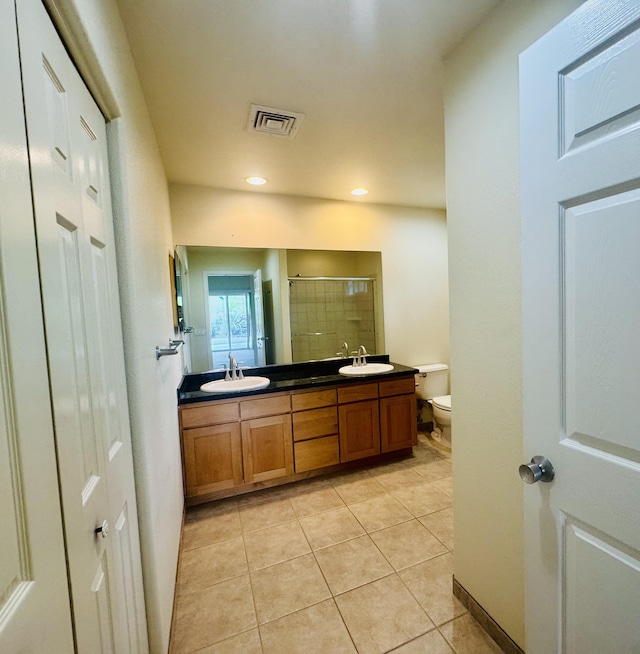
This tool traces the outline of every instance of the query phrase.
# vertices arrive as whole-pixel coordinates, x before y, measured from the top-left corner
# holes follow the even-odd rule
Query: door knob
[[[521,478],[525,483],[532,484],[538,481],[547,482],[551,482],[554,478],[555,473],[552,465],[546,457],[542,456],[534,456],[529,464],[523,464],[519,466],[519,474]]]
[[[108,520],[104,520],[102,524],[99,527],[95,528],[95,531],[96,535],[100,535],[104,538],[106,538],[108,534],[109,529],[109,525],[107,521]]]

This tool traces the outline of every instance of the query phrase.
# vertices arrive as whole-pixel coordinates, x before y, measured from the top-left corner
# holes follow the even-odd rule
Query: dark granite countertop
[[[224,378],[224,371],[212,371],[201,373],[192,373],[184,375],[177,391],[179,405],[222,399],[262,395],[282,391],[287,391],[358,382],[373,381],[418,373],[417,369],[389,361],[389,355],[372,355],[366,358],[370,363],[392,363],[394,367],[392,371],[375,375],[347,376],[338,373],[338,369],[345,365],[350,365],[350,359],[333,359],[300,363],[280,364],[242,369],[245,376],[261,376],[269,378],[270,385],[262,389],[239,393],[209,393],[198,390],[202,384]]]

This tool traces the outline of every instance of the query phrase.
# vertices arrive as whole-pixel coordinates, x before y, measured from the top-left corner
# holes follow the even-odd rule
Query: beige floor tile
[[[468,613],[438,628],[457,654],[501,654],[502,650],[498,646],[482,629],[477,623]]]
[[[421,433],[412,456],[367,468],[309,479],[187,509],[182,538],[171,654],[253,654],[326,653],[356,652],[352,637],[362,652],[393,652],[400,654],[498,653],[499,649],[452,594],[453,517],[450,456],[433,448]],[[351,637],[342,618],[350,619]],[[344,610],[342,617],[335,602]]]
[[[417,438],[418,442],[418,446],[413,448],[413,457],[418,458],[435,460],[441,458],[441,451],[433,446],[430,440],[425,433],[418,432]]]
[[[315,552],[316,558],[333,594],[337,595],[385,576],[393,572],[392,568],[368,536],[363,536]]]
[[[387,489],[374,478],[368,474],[366,477],[362,477],[350,479],[346,479],[337,484],[333,484],[335,489],[342,499],[347,505],[366,500],[386,493]]]
[[[433,486],[430,482],[391,492],[396,499],[416,517],[429,514],[452,506],[452,499],[447,495]]]
[[[414,518],[391,494],[386,494],[351,505],[348,507],[368,533],[409,520]]]
[[[217,515],[226,514],[234,511],[237,507],[237,501],[235,497],[217,500],[194,505],[185,508],[185,523],[189,523],[193,521],[198,521],[205,518]]]
[[[185,654],[223,640],[240,633],[256,627],[257,623],[249,576],[245,575],[197,591],[179,596],[176,605],[176,614],[172,642],[172,654]]]
[[[401,571],[399,575],[403,581],[436,625],[440,625],[466,613],[466,609],[452,593],[453,556],[448,553]]]
[[[380,474],[388,473],[394,471],[402,470],[407,468],[407,463],[411,460],[409,456],[400,458],[377,463],[368,468],[369,474],[374,477],[378,476]]]
[[[452,467],[450,462],[440,459],[436,460],[417,463],[411,468],[423,478],[423,482],[432,482],[447,477],[451,477],[452,473]]]
[[[311,477],[307,479],[303,479],[287,485],[287,494],[289,497],[314,490],[331,486],[328,479],[324,476],[317,476],[315,477]]]
[[[422,523],[414,519],[370,534],[371,538],[396,571],[403,569],[447,552],[446,548]]]
[[[299,518],[337,508],[344,506],[344,503],[332,486],[327,485],[314,489],[310,489],[305,492],[291,496],[290,499],[295,512]]]
[[[243,531],[248,532],[284,523],[295,519],[296,517],[289,499],[278,497],[265,502],[255,503],[239,507],[240,518]]]
[[[312,552],[298,521],[296,520],[259,530],[246,533],[244,537],[244,541],[249,567],[251,571],[270,566]]]
[[[284,498],[289,495],[291,486],[295,484],[285,484],[287,485],[276,486],[269,488],[265,488],[249,492],[236,496],[236,501],[239,508],[252,504],[257,504]]]
[[[183,551],[207,545],[241,535],[241,526],[238,509],[235,501],[231,502],[226,501],[221,503],[210,503],[187,509],[185,516],[185,521],[182,536],[181,547]]]
[[[262,654],[262,647],[258,629],[256,628],[225,640],[197,652],[197,654]]]
[[[195,549],[184,551],[180,558],[177,587],[178,593],[192,592],[234,577],[247,574],[248,569],[242,536],[233,538]]]
[[[434,630],[394,650],[389,654],[453,654],[453,651],[444,638],[437,630]]]
[[[451,552],[454,546],[453,507],[439,511],[418,518]]]
[[[361,587],[336,597],[336,602],[351,635],[360,654],[379,654],[401,645],[434,628],[433,623],[396,575],[392,575]]]
[[[327,476],[327,479],[331,485],[336,486],[344,482],[360,479],[370,478],[369,468],[358,468],[334,473]]]
[[[264,625],[260,627],[264,654],[356,654],[356,650],[333,600],[328,600]]]
[[[392,470],[380,471],[375,475],[375,479],[380,483],[388,490],[396,490],[419,484],[424,484],[424,479],[411,468],[404,467]]]
[[[453,497],[453,481],[452,477],[446,477],[432,482],[433,487],[434,487],[446,494],[450,497]]]
[[[325,600],[331,597],[331,593],[313,555],[310,554],[250,573],[259,625],[263,624]]]
[[[333,545],[359,536],[365,533],[363,528],[355,518],[348,508],[343,507],[304,518],[299,521],[313,550]]]

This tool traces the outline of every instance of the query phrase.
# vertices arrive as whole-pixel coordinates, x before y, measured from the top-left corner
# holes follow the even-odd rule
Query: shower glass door
[[[339,356],[344,342],[348,344],[350,352],[357,349],[359,345],[364,345],[369,354],[375,354],[376,333],[375,318],[375,280],[368,278],[334,278],[324,277],[308,278],[294,277],[289,279],[290,318],[292,339],[292,357],[294,362],[325,359]]]

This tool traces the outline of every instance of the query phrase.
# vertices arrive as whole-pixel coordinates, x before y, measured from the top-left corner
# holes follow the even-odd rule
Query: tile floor
[[[451,466],[448,456],[431,447],[422,434],[411,458],[343,474],[336,474],[188,509],[182,537],[171,654],[260,654],[288,654],[395,653],[399,654],[496,653],[501,650],[481,629],[452,593],[453,541]]]

